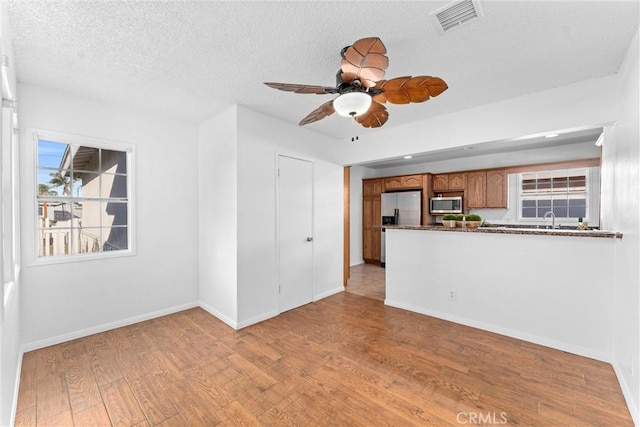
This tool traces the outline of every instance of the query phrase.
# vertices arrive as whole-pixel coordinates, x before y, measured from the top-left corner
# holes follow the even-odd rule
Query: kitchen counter
[[[613,281],[616,250],[622,241],[617,233],[601,231],[518,229],[485,227],[477,229],[451,229],[440,226],[410,227],[386,226],[385,304],[532,342],[600,360],[606,360],[610,352],[611,332],[614,306]],[[601,238],[578,238],[574,236]]]
[[[604,230],[590,229],[586,230],[570,229],[551,229],[501,226],[489,227],[467,228],[454,228],[437,225],[416,226],[404,225],[385,225],[380,228],[387,229],[396,229],[417,230],[432,231],[455,232],[487,233],[504,234],[529,235],[569,236],[574,237],[609,238],[622,238],[623,234],[619,232]]]

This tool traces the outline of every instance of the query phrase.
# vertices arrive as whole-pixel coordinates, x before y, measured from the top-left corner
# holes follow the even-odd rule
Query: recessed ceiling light
[[[555,133],[551,133],[544,136],[547,138],[551,138],[559,136],[559,134]]]
[[[405,158],[403,159],[410,159],[414,156],[408,155],[403,157]]]

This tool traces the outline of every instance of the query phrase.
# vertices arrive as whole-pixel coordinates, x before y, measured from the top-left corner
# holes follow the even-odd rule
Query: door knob
[[[309,242],[313,241],[313,237],[308,237],[307,236],[306,241]]]

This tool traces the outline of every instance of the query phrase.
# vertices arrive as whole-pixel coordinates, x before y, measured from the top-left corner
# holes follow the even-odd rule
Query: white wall
[[[20,356],[20,298],[21,280],[19,268],[14,281],[13,291],[9,296],[4,296],[4,286],[5,268],[12,268],[0,263],[0,425],[10,425],[14,409],[17,390],[16,386],[19,378]],[[5,55],[9,58],[8,81],[11,93],[15,99],[17,95],[14,58],[7,18],[6,3],[1,3],[0,8],[0,56]],[[9,124],[4,122],[0,122],[0,134],[7,131],[12,132],[7,128]],[[0,262],[4,263],[3,251],[11,249],[0,244]],[[3,159],[3,164],[0,168],[0,173],[7,164],[7,159]],[[0,212],[0,220],[5,221],[4,214]],[[13,230],[19,240],[19,230]],[[17,191],[17,188],[9,188],[10,192]],[[3,90],[3,99],[8,96]],[[4,199],[3,203],[12,203]],[[6,189],[7,183],[3,182]],[[5,241],[5,235],[1,239]]]
[[[324,161],[327,138],[299,127],[291,125],[242,107],[238,107],[238,322],[241,327],[272,316],[279,312],[276,255],[276,155],[283,154],[312,161],[314,186],[313,207],[314,212],[313,223],[314,230],[313,255],[314,300],[342,291],[342,240],[343,170],[341,166]]]
[[[21,295],[21,340],[27,349],[36,348],[197,304],[198,294],[197,279],[198,255],[197,236],[198,232],[197,153],[197,131],[194,125],[119,107],[73,97],[27,85],[20,85],[21,157],[23,260],[33,259],[34,250],[33,227],[35,223],[35,184],[32,189],[34,171],[33,141],[24,138],[28,128],[37,128],[121,142],[135,146],[136,256],[48,265],[24,265]]]
[[[235,328],[241,328],[279,314],[279,302],[277,276],[276,199],[276,157],[281,154],[313,161],[314,199],[313,275],[314,301],[342,290],[342,203],[343,167],[323,160],[327,138],[320,135],[239,106],[230,109],[205,122],[199,127],[200,209],[200,301],[203,307]]]
[[[201,306],[231,326],[236,327],[238,307],[237,286],[237,235],[238,213],[237,182],[237,107],[233,107],[200,124],[198,131],[198,176],[199,198],[199,229],[197,234],[199,241],[198,265],[199,271],[199,297]]]
[[[438,231],[387,230],[386,304],[514,337],[605,361],[611,361],[613,318],[613,290],[610,283],[615,248],[619,241],[611,238],[600,238],[452,232]],[[457,292],[457,301],[449,301],[448,294],[451,289]]]
[[[632,415],[636,425],[640,425],[640,237],[640,224],[637,219],[640,212],[640,139],[639,119],[640,115],[639,58],[639,42],[637,32],[619,72],[619,83],[616,91],[618,98],[618,122],[605,136],[604,154],[602,171],[603,187],[603,222],[624,233],[624,238],[616,248],[613,280],[614,301],[613,346],[613,364]]]

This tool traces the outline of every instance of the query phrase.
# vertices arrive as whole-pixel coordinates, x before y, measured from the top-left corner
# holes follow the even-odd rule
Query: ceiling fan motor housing
[[[363,88],[360,81],[356,79],[350,82],[345,82],[342,78],[342,71],[338,70],[336,77],[336,86],[340,94],[349,92],[360,91],[365,92],[367,88]]]

